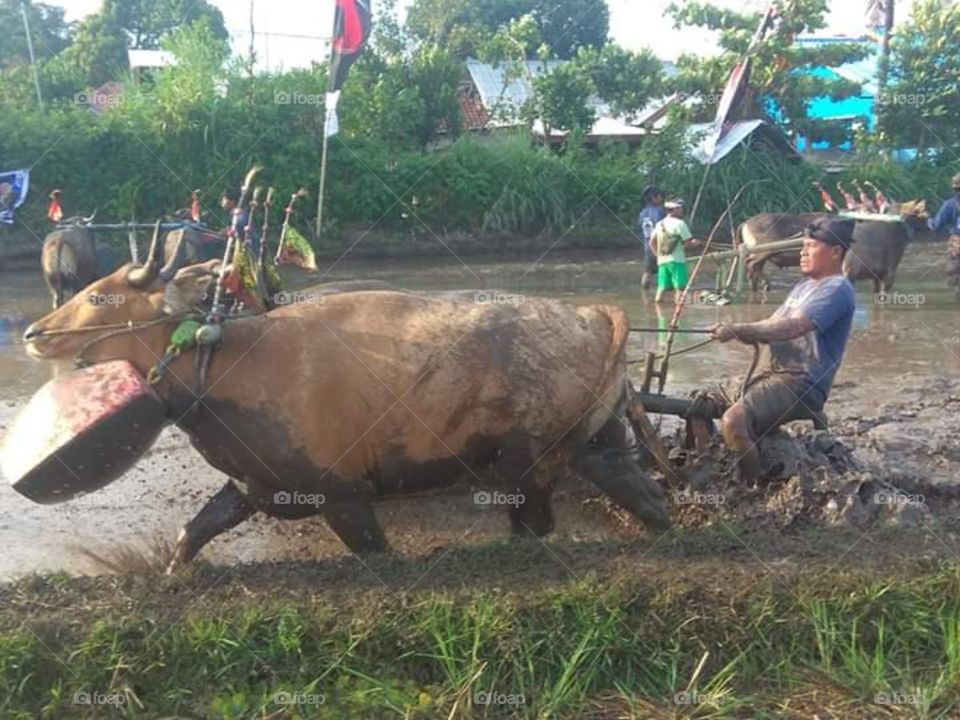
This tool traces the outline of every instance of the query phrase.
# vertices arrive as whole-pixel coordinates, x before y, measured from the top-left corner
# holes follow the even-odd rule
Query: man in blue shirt
[[[952,178],[952,188],[955,195],[944,203],[935,217],[928,221],[929,228],[936,232],[950,232],[948,247],[949,259],[948,276],[950,285],[960,287],[960,173]]]
[[[795,287],[771,318],[760,322],[714,325],[711,329],[715,338],[724,343],[735,339],[747,344],[762,344],[760,373],[752,380],[743,396],[723,414],[722,429],[726,444],[738,453],[742,478],[753,479],[759,475],[759,453],[756,442],[784,422],[809,417],[823,408],[841,362],[850,331],[855,307],[855,291],[842,272],[843,259],[853,240],[854,222],[825,218],[808,227],[801,255],[801,269],[806,279]]]
[[[658,270],[656,251],[651,244],[654,228],[667,215],[664,206],[665,195],[661,190],[653,186],[649,186],[643,190],[642,199],[644,206],[638,216],[635,231],[638,237],[642,239],[644,255],[644,273],[642,278],[641,287],[646,290],[652,280],[656,278]]]

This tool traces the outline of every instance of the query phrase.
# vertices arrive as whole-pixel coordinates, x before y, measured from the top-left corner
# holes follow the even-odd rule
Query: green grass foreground
[[[309,581],[300,593],[255,594],[242,581],[213,604],[190,593],[181,605],[165,599],[182,581],[141,576],[136,582],[112,579],[119,589],[91,605],[89,593],[76,592],[76,608],[62,601],[84,582],[59,576],[35,577],[5,588],[10,605],[0,612],[0,713],[1,717],[394,718],[519,717],[524,718],[815,717],[957,717],[960,702],[960,567],[940,563],[917,572],[886,577],[841,571],[807,572],[776,580],[756,567],[755,584],[734,573],[703,579],[677,561],[677,582],[638,570],[614,583],[594,578],[536,589],[471,588],[396,595],[359,592],[335,599]],[[223,569],[205,567],[196,572],[219,578]]]

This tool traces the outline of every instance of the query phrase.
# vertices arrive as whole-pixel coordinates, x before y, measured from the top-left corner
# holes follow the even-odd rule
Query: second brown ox
[[[653,529],[669,527],[662,489],[643,473],[627,449],[630,435],[625,420],[630,395],[625,356],[628,322],[622,309],[607,306],[575,307],[548,299],[501,305],[396,292],[343,292],[226,323],[222,344],[213,354],[205,390],[197,398],[193,352],[173,362],[167,376],[155,387],[172,421],[185,431],[206,461],[232,478],[181,531],[170,570],[192,559],[209,540],[259,511],[286,519],[321,513],[342,541],[356,552],[384,550],[387,544],[370,503],[376,498],[421,492],[446,486],[465,476],[478,484],[491,469],[498,489],[522,499],[508,507],[513,533],[542,535],[552,530],[551,491],[560,475],[571,470],[591,480]],[[138,325],[194,310],[215,282],[216,261],[182,269],[157,267],[155,246],[145,267],[126,266],[90,287],[93,292],[125,295],[119,305],[90,305],[80,295],[33,325],[24,333],[29,354],[38,359],[70,359],[98,333],[96,326],[133,322],[134,329],[90,344],[83,354],[91,362],[124,358],[146,374],[164,351],[173,325]],[[605,453],[589,447],[591,442],[613,449]]]

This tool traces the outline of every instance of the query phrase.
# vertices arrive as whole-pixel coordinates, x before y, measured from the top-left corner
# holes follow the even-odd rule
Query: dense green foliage
[[[569,58],[581,47],[599,48],[606,44],[609,31],[609,11],[607,3],[592,0],[414,0],[409,12],[407,24],[413,35],[421,40],[446,46],[462,57],[483,55],[484,45],[503,32],[511,22],[526,16],[533,18],[537,31],[525,48],[526,57],[537,57],[540,46],[546,46],[551,57]]]
[[[933,0],[922,0],[914,5],[912,18],[898,29],[892,48],[891,85],[880,97],[883,108],[882,127],[885,141],[891,144],[926,148],[958,145],[960,141],[960,49],[960,6]]]
[[[85,699],[97,694],[104,716],[239,718],[259,717],[372,718],[511,717],[521,718],[666,717],[689,710],[708,717],[783,717],[788,714],[859,718],[885,717],[891,706],[921,718],[953,718],[960,701],[960,586],[956,569],[949,568],[917,577],[886,580],[852,579],[835,572],[829,584],[815,573],[796,579],[767,578],[752,587],[685,588],[683,581],[648,583],[625,577],[610,585],[585,580],[571,587],[527,592],[438,592],[336,606],[321,596],[257,601],[208,609],[208,599],[170,617],[152,609],[121,617],[112,614],[72,626],[63,619],[32,627],[19,622],[0,636],[0,712],[5,718],[90,717]],[[38,579],[17,590],[60,597],[70,583]],[[123,602],[153,603],[124,591]]]
[[[331,141],[323,242],[333,247],[370,230],[381,239],[461,235],[586,236],[628,240],[643,186],[653,181],[691,200],[699,193],[705,169],[689,157],[685,118],[674,115],[665,132],[631,149],[611,143],[584,149],[580,139],[596,114],[588,101],[603,100],[617,113],[633,113],[678,86],[718,93],[732,58],[745,49],[758,18],[691,2],[674,10],[678,22],[719,28],[725,55],[714,61],[684,60],[678,83],[666,82],[660,62],[648,52],[633,53],[606,42],[606,11],[601,32],[578,39],[567,63],[531,80],[535,91],[520,120],[570,132],[565,146],[549,151],[532,142],[526,129],[474,137],[463,134],[457,90],[464,77],[461,40],[468,37],[486,59],[503,61],[512,72],[530,72],[525,60],[554,63],[560,53],[548,44],[548,24],[577,13],[579,4],[529,2],[521,7],[496,1],[444,5],[444,12],[425,1],[416,4],[405,27],[395,21],[392,1],[380,2],[373,43],[350,72],[340,105],[341,133]],[[256,162],[266,166],[261,178],[285,198],[301,186],[315,193],[319,177],[326,67],[253,76],[230,52],[219,11],[207,4],[159,3],[146,8],[126,0],[114,0],[72,29],[56,9],[28,3],[37,38],[46,38],[39,66],[47,108],[40,114],[17,35],[4,26],[0,39],[11,60],[1,70],[0,156],[5,167],[31,167],[33,192],[19,216],[38,237],[45,233],[45,194],[55,187],[64,188],[67,215],[98,209],[100,219],[146,221],[187,204],[192,189],[200,188],[208,221],[220,225],[215,197]],[[933,29],[941,12],[947,37],[956,32],[956,12],[926,0],[894,45],[896,92],[921,91],[932,98],[917,114],[891,109],[892,123],[878,140],[926,138],[928,144],[960,142],[954,123],[956,44],[936,39]],[[820,208],[812,183],[822,170],[753,148],[738,150],[723,161],[704,186],[695,224],[705,232],[740,187],[756,179],[734,210],[735,221],[761,211]],[[815,50],[791,45],[796,33],[822,27],[823,0],[805,0],[782,5],[788,19],[758,53],[754,75],[755,95],[775,92],[791,118],[811,95],[829,91],[819,81],[793,72],[799,68],[842,63],[860,53],[841,46]],[[935,197],[951,173],[950,152],[907,170],[883,159],[883,147],[875,143],[848,174],[875,182],[894,198]],[[127,43],[150,47],[158,43],[175,54],[178,65],[133,81],[122,72]],[[106,77],[124,80],[124,92],[99,116],[75,98]],[[304,228],[316,217],[315,201],[300,206]],[[0,13],[15,21],[17,6],[3,0]],[[182,11],[191,21],[169,30]]]

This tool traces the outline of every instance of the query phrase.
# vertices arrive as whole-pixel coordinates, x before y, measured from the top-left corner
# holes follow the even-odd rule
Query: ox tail
[[[62,256],[63,248],[65,243],[63,238],[61,237],[57,245],[55,270],[54,275],[55,290],[54,309],[59,308],[63,303],[63,291]]]

